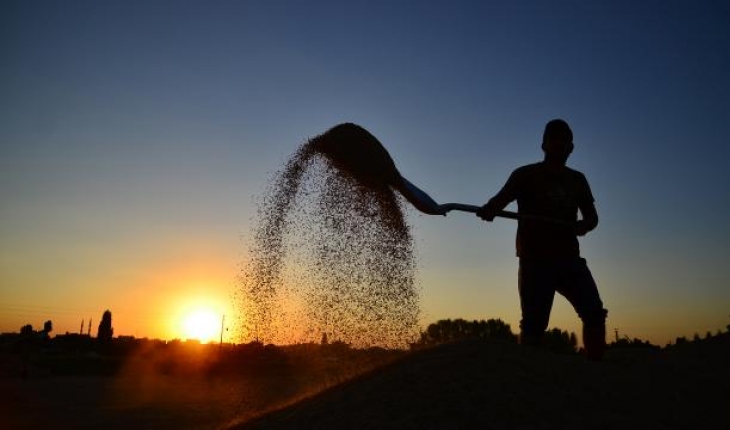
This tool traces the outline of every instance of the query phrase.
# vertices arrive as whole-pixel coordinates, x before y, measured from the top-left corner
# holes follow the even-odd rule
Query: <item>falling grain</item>
[[[415,265],[411,233],[403,212],[400,199],[388,185],[398,173],[385,149],[369,132],[353,124],[342,124],[304,143],[275,177],[259,207],[258,220],[247,262],[241,272],[238,302],[242,315],[243,339],[279,344],[319,341],[325,332],[331,341],[336,340],[359,346],[405,347],[418,333],[419,299],[414,279]]]

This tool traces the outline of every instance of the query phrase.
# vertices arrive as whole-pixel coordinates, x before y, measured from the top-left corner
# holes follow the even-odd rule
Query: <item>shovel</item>
[[[361,184],[369,188],[378,189],[389,187],[400,193],[405,199],[421,212],[431,215],[445,215],[448,210],[458,209],[454,207],[445,210],[427,194],[402,177],[391,157],[380,141],[365,129],[358,125],[350,123],[344,123],[335,126],[311,140],[312,149],[326,157],[337,168],[348,173]]]
[[[453,210],[476,213],[480,210],[481,206],[457,203],[448,203],[439,205],[431,197],[401,176],[402,184],[398,190],[401,194],[418,209],[427,214],[444,215]],[[544,222],[566,227],[574,227],[573,223],[567,221],[538,215],[517,213],[510,211],[501,210],[497,212],[495,216],[503,218],[518,220],[531,220]]]
[[[455,210],[464,212],[477,213],[481,206],[457,203],[438,204],[430,196],[401,176],[402,183],[401,187],[397,189],[412,205],[422,212],[434,215],[445,215],[449,212]],[[520,214],[514,212],[501,210],[497,214],[498,217],[513,219],[520,219]]]
[[[388,152],[376,137],[360,126],[350,123],[344,123],[335,126],[324,133],[311,140],[312,149],[325,157],[337,168],[348,173],[362,185],[374,189],[380,189],[389,187],[397,191],[421,212],[432,215],[445,215],[445,211],[430,197],[401,176]]]
[[[349,173],[362,184],[372,188],[390,187],[398,192],[419,211],[431,215],[444,215],[453,210],[475,213],[479,210],[480,206],[456,203],[449,203],[440,205],[426,193],[414,185],[400,174],[393,160],[380,141],[365,129],[358,125],[350,123],[344,123],[335,126],[312,140],[313,149],[326,157],[338,168]],[[569,225],[565,221],[527,214],[520,214],[504,210],[498,212],[495,216],[511,219],[534,219],[558,224]]]

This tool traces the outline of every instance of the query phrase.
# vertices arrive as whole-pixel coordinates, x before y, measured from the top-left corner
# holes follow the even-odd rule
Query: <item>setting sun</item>
[[[226,295],[226,290],[217,287],[215,282],[189,281],[178,281],[176,285],[175,296],[165,304],[169,312],[166,326],[162,329],[166,331],[165,337],[169,339],[190,340],[197,340],[202,343],[219,342],[221,338],[221,330],[223,330],[223,342],[229,342],[234,331],[229,331],[231,322],[236,320],[236,313]]]
[[[209,309],[204,308],[196,309],[185,315],[182,324],[182,332],[187,339],[196,339],[204,343],[213,341],[218,339],[221,327],[221,316]]]

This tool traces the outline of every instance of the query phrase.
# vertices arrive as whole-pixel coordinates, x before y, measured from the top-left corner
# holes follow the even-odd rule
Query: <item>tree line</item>
[[[474,320],[458,319],[443,319],[431,324],[422,332],[418,341],[411,346],[415,349],[470,339],[494,339],[514,343],[518,343],[518,336],[512,332],[511,326],[500,319]],[[554,328],[545,332],[543,339],[543,347],[557,352],[566,353],[578,353],[576,333],[569,333],[558,328]]]

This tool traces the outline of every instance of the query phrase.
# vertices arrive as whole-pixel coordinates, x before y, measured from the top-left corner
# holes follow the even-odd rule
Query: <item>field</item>
[[[169,429],[221,428],[297,401],[390,361],[405,352],[378,349],[357,350],[335,343],[325,347],[311,344],[283,347],[264,346],[255,344],[224,347],[222,351],[215,345],[165,345],[149,343],[146,347],[134,348],[133,353],[103,355],[93,352],[35,352],[30,354],[0,353],[0,429],[28,428],[121,429],[136,428]]]
[[[730,341],[724,336],[661,350],[642,348],[612,348],[603,363],[588,362],[578,355],[560,354],[495,340],[469,340],[408,353],[390,354],[380,351],[366,354],[345,350],[323,354],[312,346],[285,353],[271,349],[265,359],[255,362],[211,366],[210,358],[188,359],[183,366],[173,360],[138,356],[126,359],[112,376],[55,375],[42,368],[31,368],[24,379],[13,373],[21,364],[17,355],[3,354],[0,381],[2,428],[154,429],[205,428],[268,429],[301,428],[336,429],[371,428],[622,429],[710,429],[729,428],[730,380]]]

